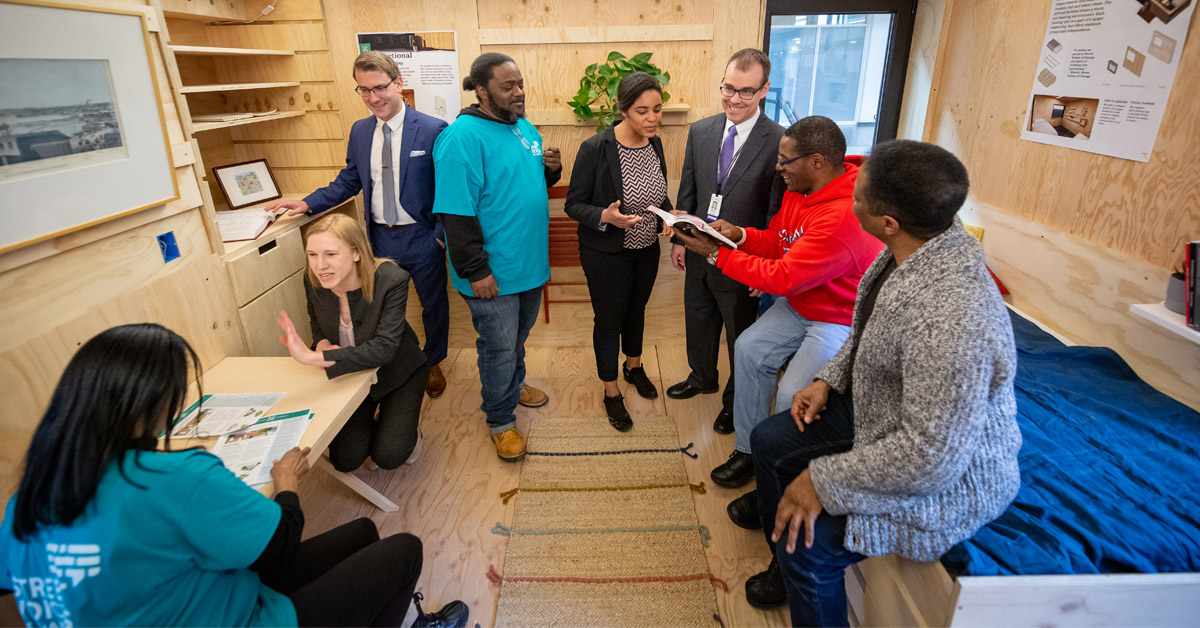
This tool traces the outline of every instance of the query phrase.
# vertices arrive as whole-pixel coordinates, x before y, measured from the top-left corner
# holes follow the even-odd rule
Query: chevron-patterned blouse
[[[641,249],[649,246],[656,241],[658,232],[658,221],[653,213],[646,209],[650,206],[660,206],[666,198],[668,187],[657,156],[651,143],[639,148],[629,148],[617,142],[623,189],[623,198],[620,208],[621,214],[641,216],[642,220],[630,228],[625,230],[623,244],[625,249]]]

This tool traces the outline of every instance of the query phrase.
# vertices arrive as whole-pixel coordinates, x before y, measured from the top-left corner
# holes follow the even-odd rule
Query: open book
[[[694,229],[701,231],[715,239],[718,243],[737,250],[737,245],[712,227],[702,219],[690,214],[683,214],[677,215],[666,212],[655,206],[651,206],[647,208],[662,218],[665,223],[674,229],[689,234]]]
[[[215,217],[215,221],[220,231],[223,242],[231,242],[247,240],[252,240],[260,236],[277,217],[287,211],[287,207],[282,207],[273,213],[264,211],[262,206],[237,210],[217,211]]]

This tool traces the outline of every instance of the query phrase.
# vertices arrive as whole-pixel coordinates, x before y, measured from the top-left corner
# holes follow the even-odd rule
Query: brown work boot
[[[544,406],[548,401],[548,395],[541,390],[528,385],[522,385],[520,392],[519,403],[523,406],[533,408]]]
[[[439,365],[435,365],[430,369],[425,389],[427,395],[431,398],[436,398],[443,394],[447,384],[446,379]]]
[[[499,434],[492,434],[491,438],[495,445],[498,457],[507,462],[516,462],[521,460],[525,456],[526,450],[525,440],[515,427]]]

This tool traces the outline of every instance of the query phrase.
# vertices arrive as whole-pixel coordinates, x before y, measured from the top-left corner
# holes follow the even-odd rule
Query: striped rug
[[[493,532],[510,536],[502,575],[493,568],[488,577],[501,586],[496,627],[581,626],[719,626],[713,586],[725,586],[711,577],[704,550],[709,531],[698,524],[692,493],[704,491],[703,486],[689,486],[681,456],[690,454],[690,447],[680,447],[674,424],[668,417],[638,418],[631,433],[616,433],[603,418],[538,419],[532,427],[518,487],[501,495],[504,500],[516,498],[512,527],[497,524]]]

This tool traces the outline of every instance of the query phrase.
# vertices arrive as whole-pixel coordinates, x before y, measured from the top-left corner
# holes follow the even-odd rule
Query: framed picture
[[[27,0],[1,0],[0,5],[0,225],[0,253],[159,205],[179,198],[159,83],[152,64],[151,39],[145,14],[137,10],[111,9]]]
[[[237,209],[280,198],[281,194],[272,172],[265,159],[260,159],[217,167],[212,169],[230,210]]]

